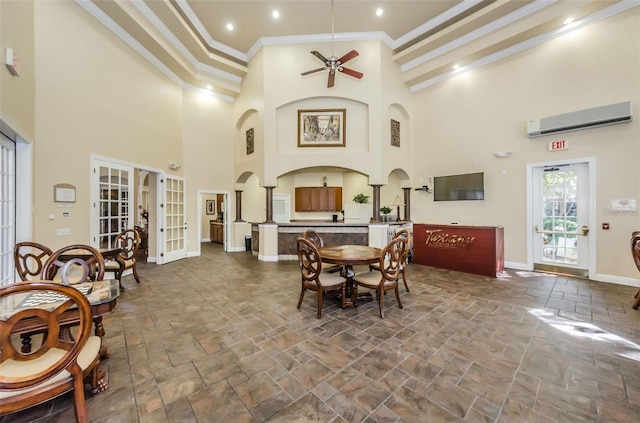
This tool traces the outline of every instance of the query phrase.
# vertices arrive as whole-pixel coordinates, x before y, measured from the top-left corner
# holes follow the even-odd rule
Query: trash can
[[[251,236],[245,236],[245,251],[251,251],[251,240],[252,240]]]

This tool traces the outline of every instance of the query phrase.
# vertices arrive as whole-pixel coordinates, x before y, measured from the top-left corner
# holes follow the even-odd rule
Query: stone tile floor
[[[106,343],[112,356],[101,364],[108,374],[109,391],[86,398],[91,422],[464,422],[640,422],[640,313],[630,308],[636,288],[553,275],[509,270],[504,277],[494,279],[410,264],[407,271],[411,292],[400,289],[404,309],[399,309],[393,295],[388,296],[386,318],[380,319],[376,303],[363,303],[357,308],[340,309],[337,300],[325,299],[322,320],[316,319],[315,296],[308,291],[300,311],[295,308],[299,294],[299,271],[296,262],[262,263],[248,253],[223,253],[219,245],[203,244],[203,255],[162,266],[140,264],[141,285],[128,276],[117,310],[105,319]],[[41,406],[0,418],[0,422],[73,422],[71,398],[67,395]]]

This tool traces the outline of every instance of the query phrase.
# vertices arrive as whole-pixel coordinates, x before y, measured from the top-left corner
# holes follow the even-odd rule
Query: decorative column
[[[235,195],[236,204],[235,202],[236,208],[235,213],[237,218],[233,221],[235,222],[245,222],[242,218],[242,191],[238,190],[235,191],[236,197]]]
[[[380,212],[380,189],[381,185],[371,185],[373,189],[373,216],[372,220],[375,222],[379,222],[381,221]]]
[[[407,188],[402,188],[404,192],[404,201],[405,205],[404,214],[404,219],[405,221],[409,221],[411,220],[410,215],[410,196],[411,188],[409,187]]]
[[[267,186],[266,188],[265,186],[266,192],[266,219],[264,223],[275,223],[273,220],[273,189],[276,187],[271,186]]]

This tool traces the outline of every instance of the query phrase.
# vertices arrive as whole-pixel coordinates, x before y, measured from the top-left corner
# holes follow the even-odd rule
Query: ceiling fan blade
[[[312,54],[325,63],[329,62],[327,61],[329,60],[322,55],[322,54],[317,51],[311,51],[311,55]]]
[[[342,64],[343,64],[352,59],[358,56],[359,54],[356,50],[352,50],[337,60],[341,63]]]
[[[340,71],[355,78],[360,79],[363,77],[363,73],[356,71],[352,69],[341,66],[339,69],[339,71]]]
[[[332,69],[329,73],[328,82],[327,87],[330,88],[334,86],[335,75],[335,71],[333,70]]]
[[[302,77],[303,76],[307,75],[327,69],[326,65],[325,67],[319,68],[312,70],[301,73]]]

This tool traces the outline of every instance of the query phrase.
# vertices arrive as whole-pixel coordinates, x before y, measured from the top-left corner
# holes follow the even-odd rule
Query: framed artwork
[[[217,200],[206,200],[206,214],[208,215],[212,215],[216,214],[216,206],[215,201]]]
[[[345,129],[346,125],[346,109],[324,109],[320,110],[298,110],[298,147],[344,147],[346,143]]]
[[[253,153],[254,151],[254,128],[252,128],[246,131],[246,151],[247,155]]]
[[[400,122],[393,119],[391,119],[391,145],[393,146],[400,147]]]

